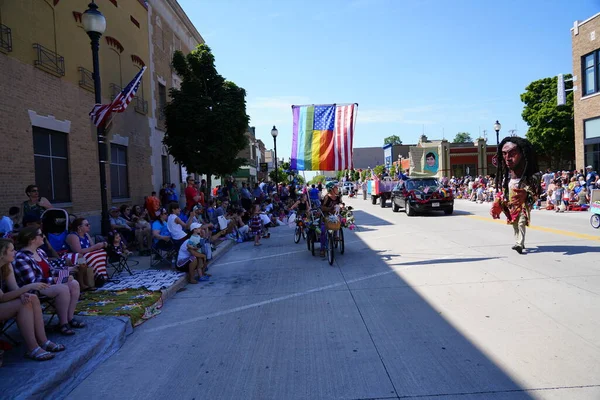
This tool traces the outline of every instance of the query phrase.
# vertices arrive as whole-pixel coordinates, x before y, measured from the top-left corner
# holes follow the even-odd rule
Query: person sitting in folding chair
[[[108,246],[107,248],[108,262],[114,269],[113,275],[125,271],[132,275],[131,269],[130,267],[138,264],[138,262],[128,260],[128,257],[133,253],[128,250],[122,240],[120,233],[116,231],[111,231],[108,235]],[[130,265],[131,261],[135,264]]]
[[[17,253],[14,264],[14,270],[17,283],[20,287],[33,283],[40,282],[46,283],[51,286],[39,291],[41,295],[54,299],[53,305],[57,312],[59,319],[59,332],[64,335],[73,335],[76,333],[71,328],[81,329],[86,324],[74,318],[75,309],[79,298],[80,290],[79,283],[70,276],[67,267],[63,264],[63,268],[57,268],[49,260],[45,252],[40,248],[44,243],[43,234],[39,228],[27,227],[20,231],[17,237],[17,245],[20,249]]]
[[[167,221],[168,214],[166,208],[161,208],[156,214],[156,219],[152,224],[153,244],[151,250],[153,256],[152,263],[152,267],[164,261],[170,261],[170,258],[176,257],[177,249],[176,249],[172,240]]]
[[[49,287],[48,283],[38,282],[32,283],[19,288],[17,284],[11,264],[15,258],[15,250],[12,241],[8,239],[0,239],[0,321],[6,321],[14,318],[27,347],[26,357],[38,361],[45,361],[54,358],[54,352],[65,351],[65,346],[51,342],[47,337],[44,328],[44,321],[38,296],[27,292],[43,290]],[[0,356],[0,366],[2,361]]]

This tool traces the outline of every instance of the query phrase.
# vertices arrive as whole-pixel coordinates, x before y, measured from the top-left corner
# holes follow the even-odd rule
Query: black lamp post
[[[272,130],[271,131],[271,135],[273,136],[274,142],[274,156],[275,164],[274,162],[275,172],[275,181],[276,191],[278,194],[278,171],[277,156],[277,152],[276,139],[278,135],[278,130],[277,130],[275,125],[274,125]]]
[[[497,120],[494,125],[494,129],[496,133],[497,144],[496,163],[496,171],[495,188],[496,192],[498,191],[499,181],[500,183],[499,171],[500,165],[499,167],[500,159],[501,149],[499,149],[499,133],[501,129],[501,125],[498,120]]]
[[[82,15],[82,24],[91,41],[91,45],[93,61],[93,72],[95,99],[96,104],[102,104],[101,93],[101,83],[99,69],[99,41],[106,28],[106,20],[102,13],[98,11],[98,6],[92,0],[87,9]],[[102,124],[97,130],[97,135],[100,179],[101,199],[101,231],[103,235],[107,235],[110,230],[110,226],[108,212],[108,206],[106,176],[106,170],[105,166],[107,159],[107,150],[104,133],[104,128]]]

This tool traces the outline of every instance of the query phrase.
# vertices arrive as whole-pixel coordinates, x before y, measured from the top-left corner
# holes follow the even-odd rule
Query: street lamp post
[[[501,129],[501,125],[498,120],[497,120],[494,125],[494,129],[496,133],[497,144],[496,161],[496,171],[495,188],[496,192],[498,191],[498,187],[500,179],[499,174],[499,168],[501,149],[499,149],[499,133]]]
[[[101,82],[99,70],[99,41],[106,28],[106,20],[102,13],[98,10],[98,6],[92,0],[87,9],[82,15],[82,24],[91,41],[91,45],[93,61],[93,72],[95,99],[96,104],[102,104],[101,93]],[[100,186],[101,192],[101,233],[106,236],[110,230],[110,225],[108,215],[108,206],[106,176],[105,164],[107,160],[107,150],[104,133],[104,127],[102,124],[97,130],[98,155],[99,159]]]
[[[274,125],[272,131],[271,129],[271,134],[273,138],[274,142],[274,155],[275,165],[274,163],[275,171],[275,181],[276,191],[278,194],[278,173],[277,154],[277,150],[276,139],[278,135],[278,130],[277,130],[275,125]]]

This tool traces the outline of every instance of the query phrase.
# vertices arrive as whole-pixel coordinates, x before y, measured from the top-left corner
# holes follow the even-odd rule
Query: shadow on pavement
[[[368,226],[392,226],[393,224],[383,219],[377,217],[371,214],[369,214],[363,211],[358,210],[354,210],[353,213],[355,217],[357,222],[359,222],[361,227]]]
[[[544,245],[542,246],[537,246],[533,248],[527,248],[525,254],[530,253],[561,253],[564,255],[575,255],[589,253],[600,253],[600,246],[593,246],[563,245]]]
[[[473,257],[471,258],[446,258],[420,261],[401,263],[391,264],[387,264],[392,266],[417,265],[426,265],[445,264],[449,264],[463,262],[472,262],[485,261],[495,259],[506,258],[504,257]],[[386,259],[382,257],[382,259]]]

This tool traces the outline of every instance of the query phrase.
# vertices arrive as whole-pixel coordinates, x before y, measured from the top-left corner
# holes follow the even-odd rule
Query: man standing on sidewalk
[[[507,223],[512,224],[516,243],[512,248],[521,255],[525,245],[526,226],[529,225],[531,209],[541,192],[541,179],[533,147],[528,140],[518,137],[507,137],[499,144],[498,159],[498,174],[496,182],[498,186],[502,185],[501,197],[497,198],[492,208],[491,212],[494,219],[499,218],[500,212],[504,212],[507,218]]]

